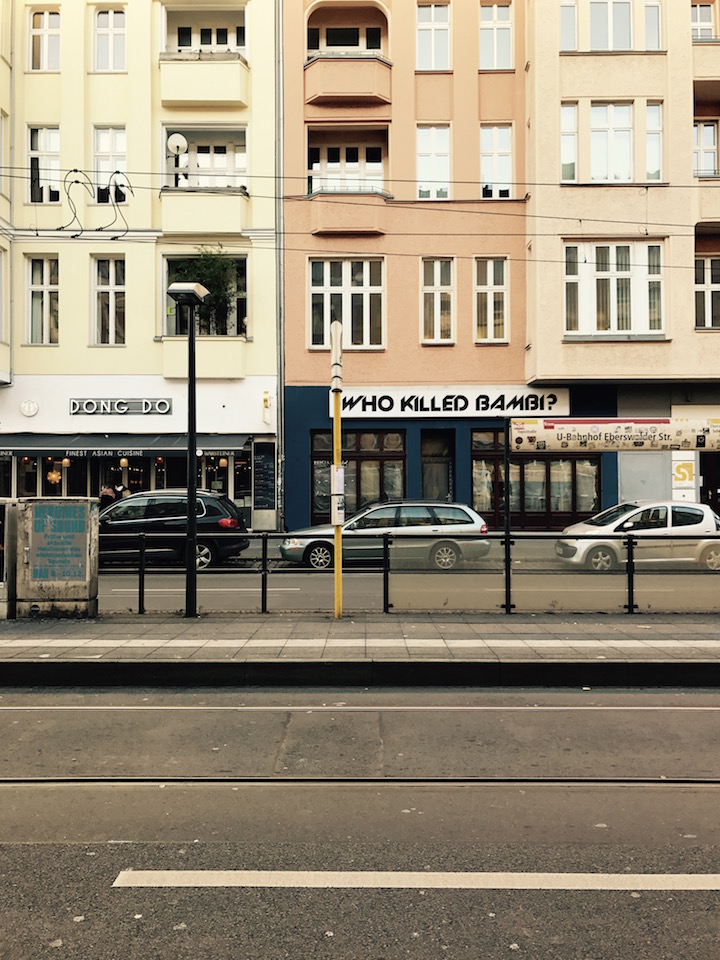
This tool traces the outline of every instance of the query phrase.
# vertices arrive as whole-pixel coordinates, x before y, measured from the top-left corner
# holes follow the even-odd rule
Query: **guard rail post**
[[[504,557],[505,602],[501,605],[507,614],[511,614],[515,606],[512,602],[511,573],[511,548],[514,542],[508,534],[503,537]]]
[[[145,582],[146,560],[146,545],[145,534],[141,533],[139,536],[139,552],[138,561],[139,571],[138,594],[138,614],[145,614]]]
[[[383,613],[388,614],[392,605],[390,604],[389,595],[390,550],[389,549],[390,535],[386,533],[382,534],[383,544]]]
[[[633,535],[626,536],[627,562],[627,575],[628,583],[627,587],[628,601],[626,607],[628,614],[634,614],[637,609],[637,605],[634,600],[635,572],[635,547],[637,540]]]
[[[268,605],[267,601],[268,597],[268,533],[263,533],[261,537],[261,613],[268,613]]]

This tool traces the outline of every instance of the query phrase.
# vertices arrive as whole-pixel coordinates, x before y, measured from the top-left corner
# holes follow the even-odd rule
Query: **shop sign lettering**
[[[70,415],[96,415],[100,414],[119,415],[146,415],[151,414],[164,415],[172,413],[172,400],[164,398],[72,398],[70,402]]]
[[[447,418],[488,416],[503,417],[526,413],[542,413],[560,415],[569,412],[569,392],[565,387],[539,390],[523,385],[513,386],[420,388],[378,387],[368,390],[350,388],[343,391],[341,409],[343,419],[375,417],[409,418],[418,417],[443,417]],[[332,416],[332,394],[329,410]]]
[[[675,450],[720,450],[720,420],[647,419],[639,420],[600,419],[558,420],[539,418],[526,420],[513,420],[511,424],[512,447],[515,451],[524,452],[570,450],[580,451]]]

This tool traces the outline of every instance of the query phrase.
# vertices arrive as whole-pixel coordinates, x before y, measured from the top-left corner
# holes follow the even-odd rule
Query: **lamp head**
[[[182,303],[194,305],[201,305],[210,292],[202,284],[188,281],[177,281],[170,284],[167,291],[169,296],[178,303]]]

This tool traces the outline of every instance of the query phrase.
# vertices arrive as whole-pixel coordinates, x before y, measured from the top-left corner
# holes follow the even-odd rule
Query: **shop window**
[[[400,499],[405,495],[405,433],[398,431],[349,431],[342,434],[342,459],[345,470],[345,509],[347,518],[366,504],[385,499]],[[311,482],[312,486],[311,518],[313,523],[326,521],[330,512],[330,486],[332,455],[332,434],[324,431],[312,434]]]

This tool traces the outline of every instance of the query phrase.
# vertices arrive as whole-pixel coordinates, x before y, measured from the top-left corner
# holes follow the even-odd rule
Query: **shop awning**
[[[187,434],[58,434],[0,433],[0,455],[37,455],[71,457],[138,456],[183,455],[187,449]],[[247,434],[197,434],[197,447],[207,454],[231,454],[242,449],[249,438]]]

